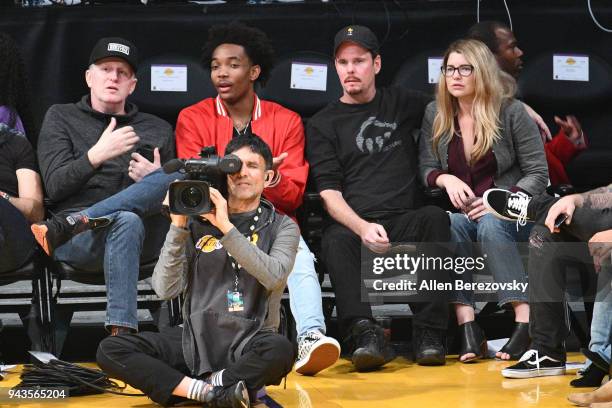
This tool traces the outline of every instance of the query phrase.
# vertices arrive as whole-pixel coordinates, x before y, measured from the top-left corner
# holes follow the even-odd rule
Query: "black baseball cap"
[[[113,57],[120,58],[126,61],[132,68],[135,73],[137,71],[138,61],[137,50],[133,43],[122,38],[116,37],[107,37],[99,40],[94,47],[90,55],[89,64],[90,65],[104,58]]]
[[[340,45],[345,42],[349,41],[357,44],[367,49],[375,54],[378,54],[379,46],[378,40],[375,34],[367,27],[358,25],[351,25],[341,29],[336,35],[334,41],[334,55],[335,55]]]

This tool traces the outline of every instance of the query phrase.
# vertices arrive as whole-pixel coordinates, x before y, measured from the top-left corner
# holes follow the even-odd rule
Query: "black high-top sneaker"
[[[413,345],[415,360],[419,365],[426,366],[434,366],[445,365],[446,351],[446,339],[444,331],[423,327],[413,326]]]
[[[103,217],[97,218],[90,218],[81,213],[73,213],[66,216],[55,216],[45,221],[30,225],[32,232],[36,240],[42,249],[50,256],[54,250],[68,241],[76,235],[87,230],[99,228],[108,226],[111,222],[110,218]]]
[[[368,319],[361,319],[354,322],[349,331],[349,335],[348,339],[351,344],[352,354],[351,359],[357,371],[361,372],[372,371],[377,369],[393,359],[395,356],[393,351],[384,337],[384,330],[381,326]]]
[[[219,408],[250,408],[250,402],[249,393],[244,381],[241,381],[228,387],[216,386],[206,393],[204,407]]]

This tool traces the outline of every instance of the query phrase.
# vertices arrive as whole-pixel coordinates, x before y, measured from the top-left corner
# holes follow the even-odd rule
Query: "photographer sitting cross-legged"
[[[147,332],[110,337],[101,342],[97,354],[97,362],[107,373],[141,390],[159,404],[170,405],[186,398],[207,403],[215,407],[234,407],[249,406],[249,395],[266,384],[278,384],[292,368],[294,356],[293,347],[287,339],[278,334],[280,300],[295,259],[299,238],[298,226],[288,217],[277,213],[272,205],[260,196],[272,177],[272,155],[267,145],[258,136],[235,137],[227,146],[225,153],[237,155],[242,161],[242,170],[227,177],[228,201],[215,189],[210,187],[210,198],[216,210],[190,219],[185,216],[172,214],[172,223],[153,276],[152,286],[161,298],[171,298],[185,290],[184,327],[174,327],[162,333]]]

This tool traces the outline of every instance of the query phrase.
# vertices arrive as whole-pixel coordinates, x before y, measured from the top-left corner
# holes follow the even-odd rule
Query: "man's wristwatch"
[[[11,197],[8,193],[1,191],[0,192],[0,198],[4,199],[8,201],[9,201]]]

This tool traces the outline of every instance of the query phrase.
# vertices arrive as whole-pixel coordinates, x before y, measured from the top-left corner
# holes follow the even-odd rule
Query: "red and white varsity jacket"
[[[261,137],[269,146],[275,158],[285,152],[289,155],[280,166],[278,176],[270,187],[265,189],[264,196],[280,211],[294,218],[296,209],[301,205],[306,185],[309,166],[304,157],[305,140],[303,124],[298,114],[273,102],[261,100],[255,94],[255,100],[251,123],[253,133]],[[180,112],[175,131],[178,158],[187,158],[198,157],[202,147],[215,145],[219,155],[223,155],[226,147],[233,135],[233,123],[220,97],[208,98],[184,109]]]

